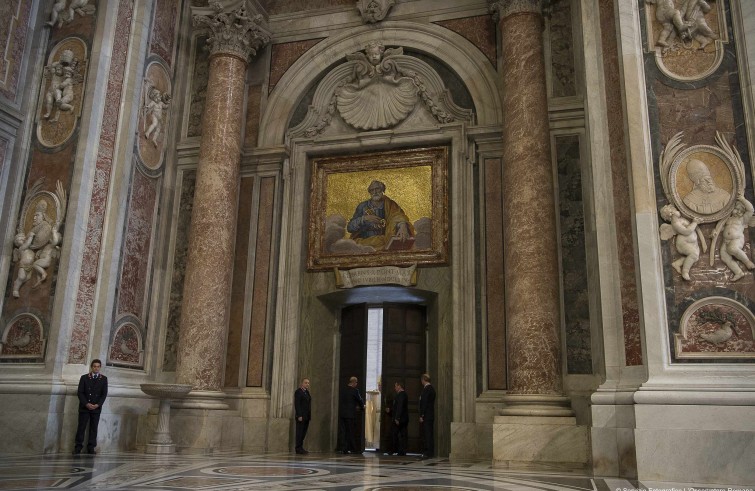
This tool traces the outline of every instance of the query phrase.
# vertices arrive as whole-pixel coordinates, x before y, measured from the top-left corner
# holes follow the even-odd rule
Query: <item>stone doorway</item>
[[[336,396],[348,382],[349,377],[356,376],[359,380],[358,387],[366,402],[366,411],[357,417],[357,431],[362,450],[381,452],[393,450],[391,444],[391,419],[384,409],[392,405],[395,392],[394,382],[403,383],[409,402],[409,417],[407,451],[411,453],[421,453],[422,445],[419,426],[418,401],[421,390],[420,375],[426,372],[434,373],[431,361],[436,357],[429,356],[428,348],[435,345],[433,332],[428,323],[428,307],[414,289],[407,289],[403,299],[409,302],[374,302],[341,306],[339,342],[336,381]],[[334,441],[338,445],[341,438],[337,417],[333,430]],[[392,290],[401,290],[396,287],[383,287]],[[387,297],[398,301],[393,294]],[[377,293],[383,290],[379,287],[374,289]],[[420,292],[432,296],[431,292]]]

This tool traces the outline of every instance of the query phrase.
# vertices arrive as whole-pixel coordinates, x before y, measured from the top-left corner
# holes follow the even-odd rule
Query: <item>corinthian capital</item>
[[[521,13],[532,13],[541,14],[550,6],[551,0],[494,0],[490,2],[490,10],[493,14],[495,20],[503,19],[511,15]]]
[[[270,41],[271,36],[265,25],[261,15],[249,16],[244,5],[234,11],[224,12],[224,7],[216,1],[212,6],[216,13],[208,15],[193,15],[193,27],[206,28],[211,32],[207,42],[210,49],[211,56],[217,54],[227,54],[239,57],[247,61],[256,54],[258,49]]]

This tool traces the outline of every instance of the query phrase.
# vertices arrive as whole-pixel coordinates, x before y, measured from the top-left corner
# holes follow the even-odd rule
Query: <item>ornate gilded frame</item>
[[[367,267],[416,264],[420,265],[443,264],[448,263],[448,167],[449,149],[445,146],[352,155],[321,157],[312,159],[308,257],[307,268],[312,271],[342,268]],[[357,191],[353,189],[336,189],[328,183],[348,174],[352,176],[367,176],[371,179],[384,180],[386,185],[385,195],[394,200],[401,206],[401,196],[391,196],[391,188],[396,189],[397,182],[391,183],[383,177],[401,172],[412,173],[414,169],[426,175],[428,166],[430,170],[429,182],[423,184],[429,191],[430,196],[414,196],[415,201],[429,200],[431,217],[407,216],[414,225],[422,218],[430,218],[429,246],[417,249],[388,251],[384,250],[356,253],[340,253],[331,251],[324,242],[326,227],[328,196],[332,193],[359,193],[359,198],[354,200],[352,211],[361,202],[368,199],[367,184]],[[335,218],[342,217],[347,223],[350,217],[342,215],[330,215]],[[348,234],[344,229],[344,241],[350,240]]]

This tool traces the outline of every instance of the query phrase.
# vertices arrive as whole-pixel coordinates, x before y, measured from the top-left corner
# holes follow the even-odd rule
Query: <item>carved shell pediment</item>
[[[360,131],[378,130],[393,128],[409,119],[410,115],[424,111],[429,117],[417,117],[421,121],[430,121],[439,124],[461,121],[472,122],[474,118],[473,111],[456,105],[438,73],[429,65],[420,59],[403,54],[402,48],[387,49],[378,43],[370,43],[363,52],[352,53],[346,57],[347,61],[331,70],[318,85],[312,103],[304,120],[290,131],[290,137],[315,137],[331,126],[340,128],[345,127]]]

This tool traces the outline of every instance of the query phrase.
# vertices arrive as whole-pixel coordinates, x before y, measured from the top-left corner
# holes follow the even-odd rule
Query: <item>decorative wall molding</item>
[[[680,320],[680,332],[674,335],[674,345],[677,358],[718,358],[731,359],[735,358],[750,359],[755,358],[755,315],[748,307],[730,298],[714,296],[700,299],[688,307]]]
[[[42,321],[38,316],[30,313],[20,313],[14,317],[8,322],[3,331],[0,346],[0,359],[27,359],[39,362],[43,362],[46,343]]]

